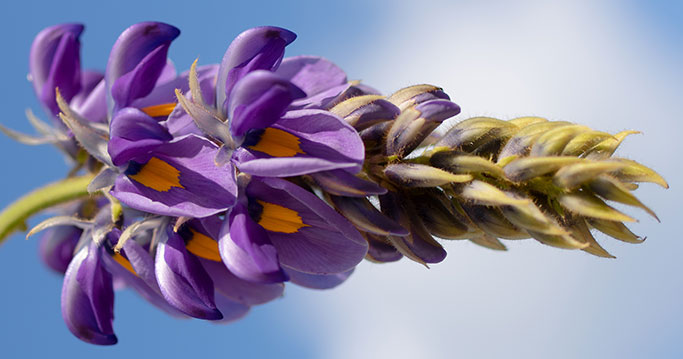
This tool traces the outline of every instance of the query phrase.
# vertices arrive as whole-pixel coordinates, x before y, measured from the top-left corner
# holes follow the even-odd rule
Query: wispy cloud
[[[298,296],[310,312],[322,356],[329,358],[383,357],[400,358],[473,357],[591,357],[645,354],[655,352],[683,352],[670,333],[683,331],[683,311],[667,297],[683,295],[683,280],[669,271],[683,273],[683,267],[672,252],[681,253],[683,240],[671,240],[679,217],[674,200],[683,198],[681,192],[679,143],[683,105],[682,69],[661,50],[661,43],[632,10],[621,8],[618,3],[570,1],[482,2],[468,1],[456,4],[446,1],[425,6],[415,2],[395,2],[383,22],[384,31],[366,40],[364,55],[351,62],[350,74],[389,92],[421,81],[441,85],[464,110],[459,119],[480,114],[506,118],[524,115],[538,115],[557,120],[577,122],[610,132],[636,128],[645,133],[628,140],[619,153],[652,166],[669,179],[673,189],[666,191],[645,184],[639,195],[660,214],[661,225],[638,213],[643,222],[634,228],[652,239],[637,247],[598,237],[620,259],[607,260],[547,247],[533,241],[508,241],[509,253],[495,253],[464,242],[446,243],[449,257],[429,271],[409,261],[388,265],[362,264],[348,283],[330,293]],[[659,339],[650,341],[640,337],[649,333]]]

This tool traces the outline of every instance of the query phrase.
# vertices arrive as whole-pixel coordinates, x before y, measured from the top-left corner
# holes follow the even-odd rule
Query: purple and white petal
[[[80,249],[69,265],[64,278],[61,299],[62,316],[69,330],[78,338],[89,343],[101,345],[111,345],[116,344],[117,340],[112,328],[114,296],[111,274],[105,270],[101,259],[103,249],[92,242]]]
[[[155,271],[157,280],[164,298],[173,306],[187,315],[201,319],[216,320],[224,318],[217,308],[214,299],[214,290],[213,283],[196,256],[187,252],[183,239],[168,226],[166,230],[167,241],[160,241],[157,247],[155,263]]]
[[[280,266],[277,251],[271,242],[265,229],[258,224],[251,218],[246,205],[238,202],[231,210],[219,234],[219,248],[221,257],[229,270],[237,276],[242,279],[258,283],[274,283],[286,281],[288,278]]]

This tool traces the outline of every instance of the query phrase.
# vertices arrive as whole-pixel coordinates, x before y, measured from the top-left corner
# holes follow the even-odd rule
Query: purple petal
[[[233,300],[218,293],[215,296],[215,301],[218,308],[223,315],[223,319],[216,321],[216,323],[228,323],[242,318],[250,311],[250,306],[244,304]]]
[[[36,94],[45,107],[49,109],[54,116],[60,112],[55,99],[55,88],[59,87],[61,93],[68,103],[77,93],[81,87],[80,50],[79,37],[85,27],[81,24],[63,24],[47,28],[41,31],[34,40],[31,49],[29,61],[30,72]]]
[[[369,233],[362,233],[368,242],[369,248],[366,258],[371,261],[380,263],[393,262],[400,260],[403,256],[385,237],[376,236]]]
[[[126,29],[119,37],[113,47],[108,60],[105,76],[110,109],[113,107],[112,88],[118,79],[132,71],[136,70],[132,76],[144,81],[144,83],[132,83],[136,87],[131,90],[131,79],[122,82],[117,92],[117,101],[121,101],[120,105],[124,108],[127,104],[126,101],[145,92],[149,93],[162,73],[166,64],[166,52],[170,44],[180,33],[178,29],[170,25],[157,22],[141,22]]]
[[[116,108],[122,108],[130,105],[134,100],[145,97],[151,93],[155,86],[167,62],[167,53],[171,43],[167,43],[159,46],[146,55],[133,70],[116,79],[111,89],[111,94],[116,104]]]
[[[269,284],[255,283],[241,279],[229,271],[224,263],[201,259],[203,265],[213,280],[217,292],[226,297],[236,302],[244,304],[249,306],[263,304],[282,296],[284,289],[284,284],[280,283]]]
[[[273,283],[286,281],[288,278],[279,265],[277,251],[271,242],[266,231],[251,218],[246,205],[237,203],[231,210],[221,230],[219,237],[219,246],[221,257],[230,271],[240,278],[253,282],[264,283]]]
[[[306,96],[300,89],[287,80],[269,71],[258,70],[250,73],[236,83],[229,99],[228,110],[231,132],[234,137],[241,137],[248,131],[252,129],[262,129],[269,126],[280,119],[289,105],[294,99]]]
[[[194,135],[187,135],[157,147],[154,151],[135,159],[136,163],[134,167],[129,166],[127,173],[119,176],[111,193],[123,203],[135,209],[151,213],[170,216],[182,216],[200,218],[221,212],[233,206],[237,193],[234,170],[232,166],[216,167],[214,161],[218,149],[212,142]],[[142,183],[135,179],[133,167],[140,169],[152,158],[156,158],[157,163],[163,162],[167,164],[166,168],[177,170],[177,184],[166,188],[154,188],[154,183]]]
[[[174,110],[168,117],[165,123],[170,133],[175,137],[179,137],[190,133],[202,135],[202,131],[198,128],[193,119],[181,106],[177,106]],[[202,95],[205,101],[209,101],[208,106],[212,106],[215,99],[215,81],[218,69],[218,65],[207,65],[197,68],[197,75]],[[185,72],[178,77],[184,80],[184,84],[178,87],[182,92],[186,93],[186,97],[189,99],[191,94],[188,91],[189,88],[188,83],[189,72]]]
[[[251,199],[282,206],[297,213],[304,225],[293,233],[286,233],[269,230],[268,235],[276,249],[281,263],[294,270],[311,274],[328,274],[341,273],[349,270],[356,266],[363,258],[367,251],[367,243],[358,232],[348,221],[315,195],[292,183],[278,178],[253,178],[246,190],[247,196]]]
[[[66,324],[70,331],[81,340],[94,344],[103,345],[111,345],[116,344],[117,340],[112,328],[114,296],[111,274],[104,269],[101,259],[103,249],[91,241],[89,245],[82,248],[74,257],[67,269],[64,280],[61,299],[62,314]]]
[[[347,78],[343,70],[330,61],[321,57],[311,56],[297,56],[295,57],[285,58],[275,73],[287,79],[306,93],[307,98],[325,91],[337,86],[346,84]]]
[[[355,130],[338,117],[328,112],[320,110],[298,110],[290,111],[272,127],[293,135],[299,142],[297,152],[294,156],[286,157],[273,157],[263,152],[250,149],[242,149],[235,152],[236,164],[241,171],[257,176],[280,177],[295,176],[305,174],[342,168],[351,172],[357,172],[361,168],[365,155],[363,143]]]
[[[222,319],[222,314],[215,306],[213,283],[197,258],[186,251],[184,242],[180,236],[169,227],[165,229],[168,239],[164,244],[163,240],[158,244],[155,263],[155,272],[162,294],[168,302],[182,312],[190,316],[202,319],[213,320]]]
[[[60,273],[65,273],[69,264],[73,258],[75,248],[83,231],[76,226],[56,226],[46,230],[42,236],[39,248],[40,255],[44,263],[53,270]]]
[[[91,90],[87,91],[84,89],[79,93],[79,97],[73,99],[71,105],[75,112],[84,118],[91,122],[103,123],[107,123],[107,112],[106,101],[105,82],[102,78]]]
[[[226,50],[219,69],[216,88],[216,105],[219,109],[222,118],[226,113],[226,99],[230,98],[232,90],[236,83],[251,71],[258,70],[275,70],[284,56],[284,48],[296,38],[296,34],[288,30],[276,27],[265,26],[248,29],[237,36]]]
[[[299,272],[290,268],[285,268],[286,272],[290,277],[291,282],[304,287],[312,289],[331,289],[341,284],[353,273],[354,269],[341,273],[325,275],[318,275]]]
[[[379,196],[382,212],[410,230],[410,235],[404,237],[390,236],[388,238],[393,246],[397,248],[402,254],[411,259],[421,263],[438,263],[444,260],[447,253],[443,248],[432,236],[428,231],[413,208],[408,204],[402,201],[402,197],[393,192],[388,192],[387,194]]]
[[[146,153],[169,141],[173,138],[166,129],[157,121],[143,112],[135,108],[125,108],[115,113],[111,121],[110,130],[110,140],[108,144],[108,151],[112,159],[113,164],[117,166],[122,166],[142,153]]]
[[[387,190],[375,183],[358,177],[344,170],[330,170],[332,171],[318,172],[310,175],[322,189],[331,194],[340,196],[353,197],[364,197],[370,195],[385,194]]]
[[[130,287],[134,289],[147,301],[161,310],[174,317],[187,317],[167,302],[162,295],[154,273],[154,261],[149,253],[133,239],[126,242],[120,255],[124,256],[130,263],[136,274],[134,274],[117,262],[109,255],[104,255],[103,258],[106,269],[113,275],[114,279],[123,283],[126,287]]]

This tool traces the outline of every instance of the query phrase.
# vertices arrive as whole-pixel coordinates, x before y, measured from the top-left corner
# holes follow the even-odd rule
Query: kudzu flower
[[[281,297],[286,281],[312,289],[330,289],[344,282],[363,258],[380,263],[397,261],[404,257],[424,265],[442,262],[447,255],[441,240],[468,240],[491,249],[506,250],[503,240],[533,238],[549,246],[581,250],[600,257],[613,257],[593,238],[592,229],[629,243],[643,242],[623,224],[635,219],[607,204],[611,201],[641,208],[656,219],[655,213],[632,194],[640,182],[654,182],[666,188],[668,183],[654,171],[634,161],[613,156],[618,146],[633,130],[611,134],[574,124],[527,116],[506,121],[488,117],[467,118],[445,129],[443,123],[461,110],[441,88],[428,84],[405,87],[386,97],[361,82],[348,80],[345,73],[331,61],[315,56],[284,57],[285,49],[297,36],[289,30],[275,27],[257,27],[241,33],[229,46],[220,64],[196,65],[178,75],[166,53],[180,31],[171,25],[146,21],[127,28],[114,44],[104,74],[80,70],[80,24],[64,24],[45,29],[35,38],[30,57],[30,73],[36,94],[51,118],[60,119],[68,128],[55,129],[29,114],[29,119],[43,137],[28,136],[0,127],[9,136],[29,144],[53,143],[77,163],[69,176],[85,172],[83,177],[70,178],[43,189],[44,205],[35,205],[36,195],[28,196],[0,215],[0,239],[19,227],[35,209],[77,200],[31,230],[30,235],[46,228],[40,254],[50,267],[65,274],[62,295],[62,314],[71,333],[88,343],[105,345],[117,343],[113,328],[114,287],[129,287],[169,315],[227,322],[242,318],[251,308]]]

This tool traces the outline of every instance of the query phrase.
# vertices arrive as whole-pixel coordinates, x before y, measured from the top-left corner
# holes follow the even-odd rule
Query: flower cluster
[[[468,240],[493,249],[506,249],[500,239],[534,238],[553,247],[580,249],[597,256],[610,256],[591,235],[591,228],[626,242],[642,241],[623,224],[634,219],[608,205],[605,200],[623,203],[654,213],[631,194],[639,182],[654,182],[666,187],[666,182],[652,170],[636,162],[611,156],[629,131],[613,135],[569,123],[528,117],[505,121],[481,116],[462,121],[444,133],[436,128],[461,111],[440,88],[429,85],[410,86],[388,96],[356,81],[349,81],[343,71],[329,60],[313,56],[284,57],[285,49],[297,35],[278,27],[254,27],[233,39],[220,63],[198,66],[197,61],[179,75],[166,54],[180,30],[168,24],[147,21],[127,28],[113,46],[104,73],[80,69],[80,24],[57,25],[44,30],[35,38],[30,55],[30,79],[52,125],[28,113],[40,136],[29,136],[1,127],[4,133],[27,144],[52,143],[75,164],[69,176],[88,175],[88,195],[59,208],[63,214],[38,224],[29,234],[42,231],[41,256],[50,267],[64,274],[62,313],[70,332],[86,342],[105,345],[118,342],[113,330],[114,285],[131,287],[152,304],[174,316],[229,322],[243,317],[251,307],[281,297],[285,282],[316,289],[331,289],[346,280],[363,257],[376,262],[391,262],[406,257],[424,265],[443,261],[447,253],[435,238]]]

